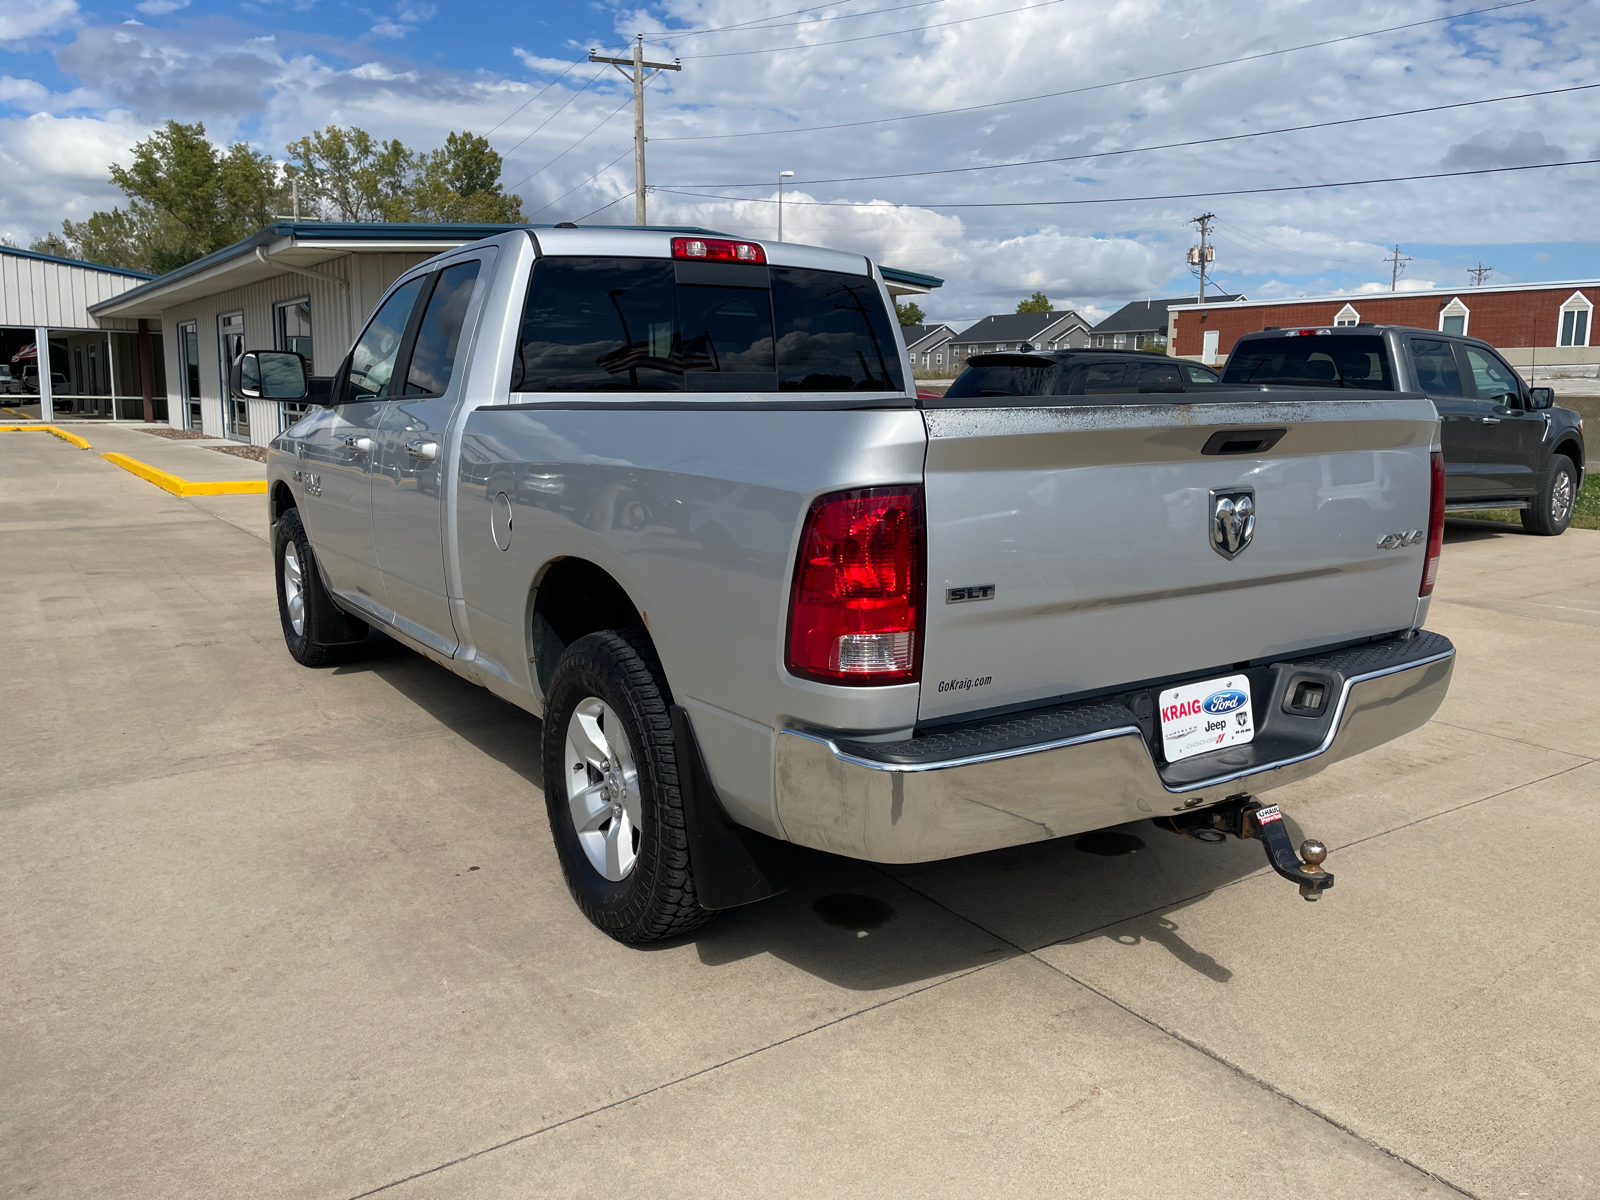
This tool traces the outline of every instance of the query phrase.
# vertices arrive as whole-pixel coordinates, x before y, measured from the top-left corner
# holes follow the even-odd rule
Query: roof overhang
[[[312,269],[325,262],[354,253],[410,253],[432,255],[519,227],[511,225],[285,223],[267,226],[254,235],[132,289],[119,296],[89,307],[95,318],[153,318],[167,310],[205,296],[274,278],[284,273],[284,268]]]
[[[878,268],[891,297],[926,294],[942,286],[944,282],[942,278],[902,269],[884,266],[880,264]]]

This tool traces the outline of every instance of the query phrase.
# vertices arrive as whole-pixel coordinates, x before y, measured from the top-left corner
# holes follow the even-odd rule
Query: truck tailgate
[[[1427,398],[1389,395],[1378,401],[1320,392],[1261,403],[1244,391],[1199,402],[928,409],[925,481],[928,548],[927,603],[919,718],[926,720],[1202,672],[1226,673],[1236,664],[1409,628],[1415,620],[1426,544],[1379,548],[1386,535],[1427,529],[1436,412]],[[1250,490],[1256,523],[1249,541],[1230,559],[1213,546],[1214,492],[1238,494]],[[1229,453],[1212,436],[1226,430],[1282,431],[1270,448]]]

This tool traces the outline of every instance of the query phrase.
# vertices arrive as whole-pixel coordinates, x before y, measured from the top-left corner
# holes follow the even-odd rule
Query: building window
[[[1561,307],[1558,330],[1558,346],[1588,347],[1593,305],[1581,292],[1575,292]]]
[[[1333,324],[1337,327],[1357,326],[1360,322],[1359,312],[1347,303],[1335,316]]]
[[[1115,334],[1113,337],[1113,349],[1122,349],[1126,348],[1126,335],[1122,334]]]
[[[1439,331],[1449,334],[1463,335],[1467,333],[1470,315],[1470,311],[1457,296],[1451,300],[1440,312]]]

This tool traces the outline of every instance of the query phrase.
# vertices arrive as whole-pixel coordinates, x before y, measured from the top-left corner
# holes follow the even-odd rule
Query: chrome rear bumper
[[[853,742],[799,730],[780,730],[775,754],[778,817],[789,840],[828,852],[883,863],[930,861],[1053,838],[1211,804],[1243,791],[1261,792],[1306,778],[1332,764],[1389,741],[1426,723],[1446,696],[1456,653],[1446,638],[1426,632],[1317,657],[1289,661],[1261,669],[1278,681],[1257,692],[1269,696],[1256,744],[1158,767],[1134,709],[1108,701],[1043,710],[890,744]],[[1334,709],[1314,726],[1298,727],[1275,710],[1291,677],[1320,673],[1339,695]]]

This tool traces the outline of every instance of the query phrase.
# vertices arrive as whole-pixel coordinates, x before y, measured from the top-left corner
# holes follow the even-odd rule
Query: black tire
[[[597,928],[623,943],[644,943],[683,934],[705,923],[715,914],[700,906],[690,861],[669,707],[671,700],[655,651],[644,628],[592,633],[573,641],[558,661],[547,694],[542,750],[547,812],[562,871],[576,905]],[[590,859],[581,841],[569,799],[568,728],[579,705],[596,699],[606,704],[620,721],[637,774],[635,860],[620,881],[607,878]],[[606,729],[606,736],[614,742],[618,731]]]
[[[1554,454],[1545,468],[1528,509],[1522,510],[1521,519],[1526,532],[1541,536],[1558,536],[1569,527],[1574,513],[1578,486],[1578,472],[1574,463],[1563,454]]]
[[[306,667],[328,666],[346,660],[352,647],[366,640],[369,630],[365,622],[340,610],[324,588],[313,550],[297,509],[289,508],[273,527],[273,562],[280,619],[287,647],[295,661]],[[297,615],[292,611],[286,562],[292,557],[299,579],[299,597],[303,606]]]

